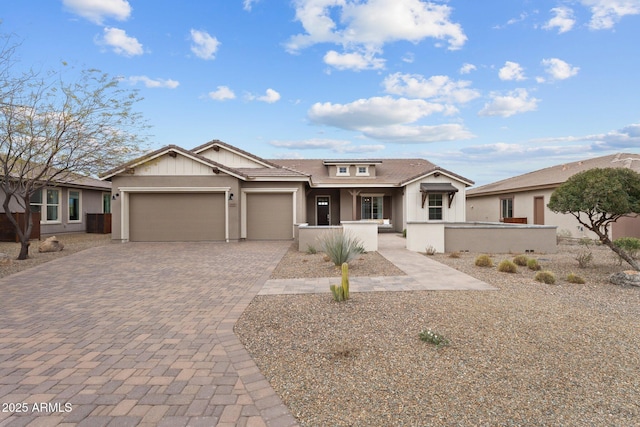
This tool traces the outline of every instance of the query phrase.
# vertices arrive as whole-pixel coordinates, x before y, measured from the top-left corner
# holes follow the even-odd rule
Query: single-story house
[[[407,221],[465,221],[465,191],[473,182],[422,159],[365,159],[267,160],[221,141],[214,140],[190,150],[173,145],[166,146],[102,174],[101,178],[112,182],[113,239],[125,241],[207,241],[294,239],[296,224],[323,225],[337,225],[344,221],[377,221],[380,228],[400,232],[406,227]]]
[[[468,221],[513,222],[544,225],[554,225],[558,227],[558,234],[570,237],[597,237],[593,233],[581,226],[571,214],[558,214],[550,211],[547,205],[554,190],[574,174],[594,168],[629,168],[640,173],[640,154],[618,153],[605,156],[553,166],[471,189],[467,191],[466,216]],[[611,232],[613,239],[626,236],[633,237],[640,237],[640,218],[632,217],[624,217],[613,224]]]
[[[75,175],[57,182],[51,186],[38,190],[31,198],[30,203],[31,211],[40,214],[39,234],[60,234],[74,232],[87,232],[91,226],[92,218],[87,216],[93,214],[109,214],[111,210],[111,183],[89,177]],[[11,226],[0,202],[0,221],[2,230],[10,231]],[[24,213],[24,207],[13,199],[8,207],[12,213]],[[0,200],[4,200],[5,195],[0,188]]]

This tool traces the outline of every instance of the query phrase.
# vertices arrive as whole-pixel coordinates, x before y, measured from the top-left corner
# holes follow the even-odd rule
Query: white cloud
[[[466,63],[460,68],[459,73],[462,74],[470,74],[471,72],[476,70],[478,68],[474,65],[469,63]]]
[[[517,89],[504,96],[497,93],[493,93],[489,96],[492,98],[491,102],[485,104],[484,108],[479,113],[480,116],[494,116],[509,117],[516,114],[536,110],[539,100],[529,96],[528,92],[524,89]]]
[[[101,25],[105,19],[110,17],[120,21],[124,21],[130,16],[132,8],[127,0],[63,0],[63,5],[73,13],[78,15],[96,24]]]
[[[592,30],[611,29],[621,18],[627,15],[635,15],[640,14],[640,2],[637,0],[580,0],[580,3],[591,10],[592,16],[589,26]]]
[[[580,67],[573,67],[566,62],[557,58],[551,58],[542,60],[542,65],[545,66],[545,71],[550,75],[553,80],[563,80],[571,77],[577,75]]]
[[[506,61],[504,66],[499,70],[499,78],[502,80],[509,80],[509,81],[513,80],[518,81],[525,80],[524,71],[522,67],[517,63],[509,61]]]
[[[191,36],[193,43],[190,50],[198,57],[205,60],[211,60],[215,59],[215,55],[220,44],[217,38],[211,36],[206,31],[202,31],[191,29]]]
[[[265,93],[265,95],[260,96],[254,95],[249,93],[245,96],[247,100],[255,100],[268,103],[275,103],[281,99],[281,95],[276,91],[270,88],[268,88]]]
[[[452,10],[449,6],[415,0],[373,0],[366,2],[355,0],[295,0],[296,18],[303,26],[305,33],[292,36],[286,45],[287,51],[296,52],[318,43],[332,43],[343,46],[348,52],[356,51],[379,52],[386,43],[403,40],[417,43],[427,38],[447,41],[450,50],[460,49],[467,39],[460,25],[451,21],[450,16]]]
[[[415,98],[431,98],[436,101],[458,104],[462,104],[470,101],[480,96],[479,91],[469,88],[471,81],[453,81],[447,76],[433,76],[427,79],[420,75],[414,74],[407,74],[395,73],[386,77],[383,84],[387,93]]]
[[[235,99],[236,97],[235,93],[227,86],[218,86],[216,91],[209,92],[208,95],[210,99],[221,101]]]
[[[142,55],[144,52],[142,44],[138,42],[136,38],[128,36],[124,30],[107,26],[103,31],[103,35],[102,39],[98,40],[99,44],[110,46],[115,53],[125,56],[131,56]]]
[[[362,131],[365,136],[375,139],[380,139],[396,143],[423,143],[464,140],[473,138],[476,136],[467,130],[462,126],[458,124],[442,124],[444,125],[426,126],[416,126],[396,125],[379,128],[363,128]]]
[[[333,50],[331,50],[325,54],[323,59],[326,64],[338,69],[339,70],[352,70],[357,71],[371,69],[380,69],[384,68],[385,61],[379,58],[375,58],[373,52],[363,53],[365,54],[357,53],[347,53],[341,54]]]
[[[174,89],[179,86],[179,82],[174,80],[168,79],[152,79],[148,77],[143,75],[144,76],[132,76],[128,78],[129,82],[134,85],[140,82],[144,84],[147,88],[165,88]]]
[[[243,9],[246,11],[251,11],[254,3],[256,3],[260,0],[244,0],[243,3]]]
[[[631,124],[622,128],[605,133],[580,136],[559,137],[551,138],[542,138],[531,141],[538,144],[547,144],[560,143],[564,144],[571,143],[575,143],[583,144],[582,147],[583,152],[590,151],[619,151],[627,149],[637,149],[640,144],[640,123]]]
[[[551,11],[555,16],[548,21],[542,28],[550,30],[557,28],[559,33],[564,33],[569,31],[572,29],[576,22],[573,15],[573,10],[567,7],[562,6],[551,9]]]
[[[414,122],[423,117],[434,113],[444,111],[445,107],[419,99],[396,99],[386,96],[358,100],[348,104],[317,103],[312,106],[308,113],[310,120],[315,123],[338,127],[343,129],[358,130],[365,127],[377,127]]]

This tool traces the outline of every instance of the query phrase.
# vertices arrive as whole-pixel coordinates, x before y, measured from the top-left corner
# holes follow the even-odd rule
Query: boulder
[[[10,256],[4,253],[0,253],[0,266],[5,266],[9,265],[13,262]]]
[[[40,243],[39,248],[39,252],[55,252],[62,251],[65,245],[59,241],[55,236],[51,236]]]
[[[609,279],[611,283],[621,286],[636,286],[640,287],[640,271],[630,270],[625,271],[612,274]]]

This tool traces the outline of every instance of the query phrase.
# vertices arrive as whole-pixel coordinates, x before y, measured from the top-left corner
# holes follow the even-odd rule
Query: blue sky
[[[152,126],[150,142],[152,150],[171,143],[188,149],[216,138],[266,158],[365,158],[422,157],[474,181],[479,185],[556,164],[619,152],[640,153],[640,0],[501,0],[497,1],[343,0],[183,0],[35,0],[2,2],[0,32],[14,34],[21,42],[18,54],[22,66],[43,70],[66,68],[65,77],[72,79],[74,70],[92,67],[122,78],[122,86],[138,89],[144,100],[136,106]]]

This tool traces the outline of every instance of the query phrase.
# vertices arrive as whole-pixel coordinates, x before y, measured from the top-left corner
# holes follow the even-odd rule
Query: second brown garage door
[[[165,193],[152,192],[148,193],[131,193],[129,197],[129,241],[212,241],[225,240],[225,200],[224,193]]]
[[[288,240],[293,238],[293,198],[292,193],[249,193],[247,196],[247,239],[252,240]]]

